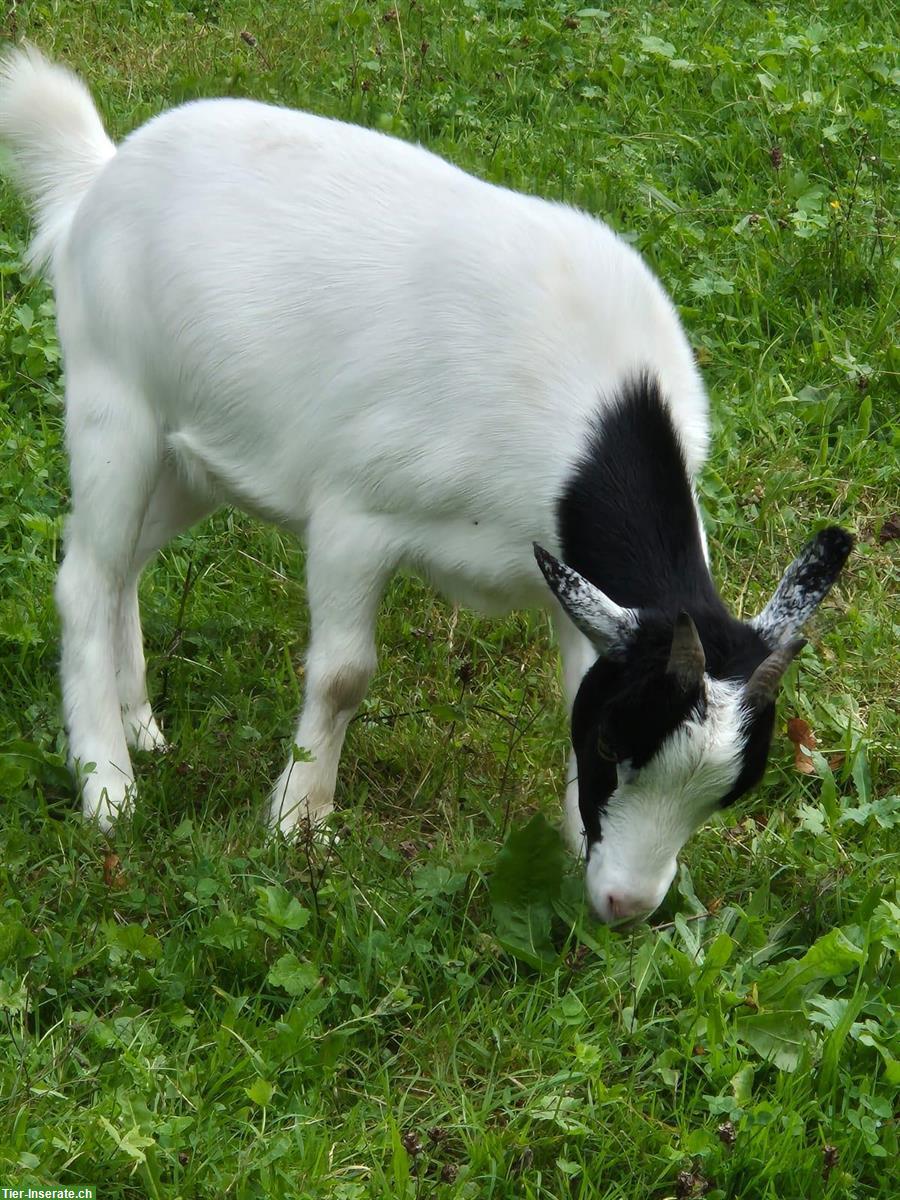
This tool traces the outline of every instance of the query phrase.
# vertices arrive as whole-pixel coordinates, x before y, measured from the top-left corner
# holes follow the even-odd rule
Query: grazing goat
[[[77,78],[27,48],[5,59],[0,86],[0,127],[36,221],[29,261],[53,280],[64,359],[72,508],[56,593],[62,626],[62,691],[72,764],[95,764],[80,780],[85,815],[106,827],[135,799],[129,747],[160,748],[166,744],[147,699],[137,588],[142,567],[174,536],[226,502],[277,522],[305,539],[311,626],[304,705],[294,739],[311,760],[289,762],[271,794],[270,823],[285,833],[330,813],[343,734],[375,667],[374,623],[382,590],[398,567],[414,569],[452,599],[490,612],[531,605],[550,608],[561,648],[574,743],[565,808],[572,846],[585,855],[589,896],[601,920],[614,924],[650,914],[670,887],[680,846],[703,820],[759,781],[767,758],[779,679],[802,644],[796,633],[832,586],[852,544],[839,528],[824,529],[800,553],[760,616],[745,624],[728,614],[712,581],[693,483],[706,455],[709,426],[705,392],[673,305],[639,256],[601,222],[579,211],[484,183],[416,146],[349,124],[235,98],[191,103],[154,118],[115,148]]]

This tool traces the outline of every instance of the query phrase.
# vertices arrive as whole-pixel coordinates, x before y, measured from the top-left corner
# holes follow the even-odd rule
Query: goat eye
[[[598,735],[596,745],[597,753],[601,760],[609,762],[616,762],[616,756],[607,742],[602,735]]]

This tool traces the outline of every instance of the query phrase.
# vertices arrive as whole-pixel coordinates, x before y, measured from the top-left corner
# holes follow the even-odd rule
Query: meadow
[[[0,1185],[94,1184],[102,1200],[219,1198],[333,1200],[560,1200],[869,1198],[897,1195],[900,971],[897,546],[900,537],[897,158],[900,67],[887,0],[753,3],[719,0],[598,8],[557,0],[22,0],[5,6],[3,39],[29,38],[85,76],[116,138],[168,106],[200,96],[245,95],[362,123],[426,145],[492,182],[570,202],[604,218],[642,251],[677,303],[710,390],[716,432],[701,490],[715,573],[727,602],[746,617],[759,610],[795,551],[817,527],[838,522],[855,531],[857,547],[785,685],[765,783],[688,843],[672,892],[649,925],[622,935],[592,923],[557,831],[567,751],[566,723],[547,618],[528,612],[491,622],[445,604],[414,578],[394,581],[379,619],[380,668],[347,740],[337,792],[339,842],[267,843],[261,818],[302,697],[306,616],[301,548],[280,532],[227,509],[166,549],[141,586],[152,695],[173,747],[164,757],[136,756],[142,805],[107,838],[81,823],[65,767],[52,590],[67,502],[61,368],[50,289],[22,273],[28,221],[10,186],[0,200]]]

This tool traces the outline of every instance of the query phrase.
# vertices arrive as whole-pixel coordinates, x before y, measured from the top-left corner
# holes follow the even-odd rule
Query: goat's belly
[[[295,472],[278,471],[278,464],[252,454],[240,442],[216,441],[204,436],[201,429],[187,427],[170,433],[167,438],[167,449],[177,462],[182,479],[199,496],[234,505],[255,516],[302,534],[310,515],[310,504],[308,492]]]
[[[422,572],[429,584],[441,595],[452,602],[475,612],[488,616],[502,616],[518,608],[537,607],[537,602],[534,598],[530,604],[519,599],[518,603],[508,589],[499,585],[493,590],[488,589],[482,580],[474,581],[458,573],[452,573],[430,568]]]
[[[195,491],[235,505],[252,514],[271,521],[303,537],[310,530],[327,540],[337,536],[351,546],[356,539],[370,552],[374,546],[394,566],[420,575],[447,599],[490,616],[521,608],[546,606],[549,596],[534,560],[532,545],[534,540],[555,549],[558,542],[550,508],[541,504],[514,504],[508,522],[496,516],[486,519],[450,515],[424,509],[386,512],[373,503],[374,496],[351,488],[305,489],[298,479],[280,479],[277,472],[263,472],[258,465],[200,436],[197,430],[183,429],[168,436],[169,449],[177,458],[182,476]]]
[[[531,536],[504,524],[481,523],[463,519],[439,519],[426,522],[418,521],[404,532],[403,565],[421,575],[444,597],[467,608],[489,615],[500,615],[514,609],[545,606],[549,595],[534,561]],[[548,529],[542,539],[554,543],[555,536]]]

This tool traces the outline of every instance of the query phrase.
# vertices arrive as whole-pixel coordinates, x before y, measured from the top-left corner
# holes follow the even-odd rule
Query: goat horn
[[[681,611],[676,619],[666,673],[674,676],[682,689],[686,691],[700,683],[705,670],[705,655],[697,629],[691,617],[686,611]]]
[[[775,701],[782,677],[792,661],[806,643],[806,639],[798,638],[775,650],[755,669],[746,686],[746,697],[753,706],[762,707]]]

